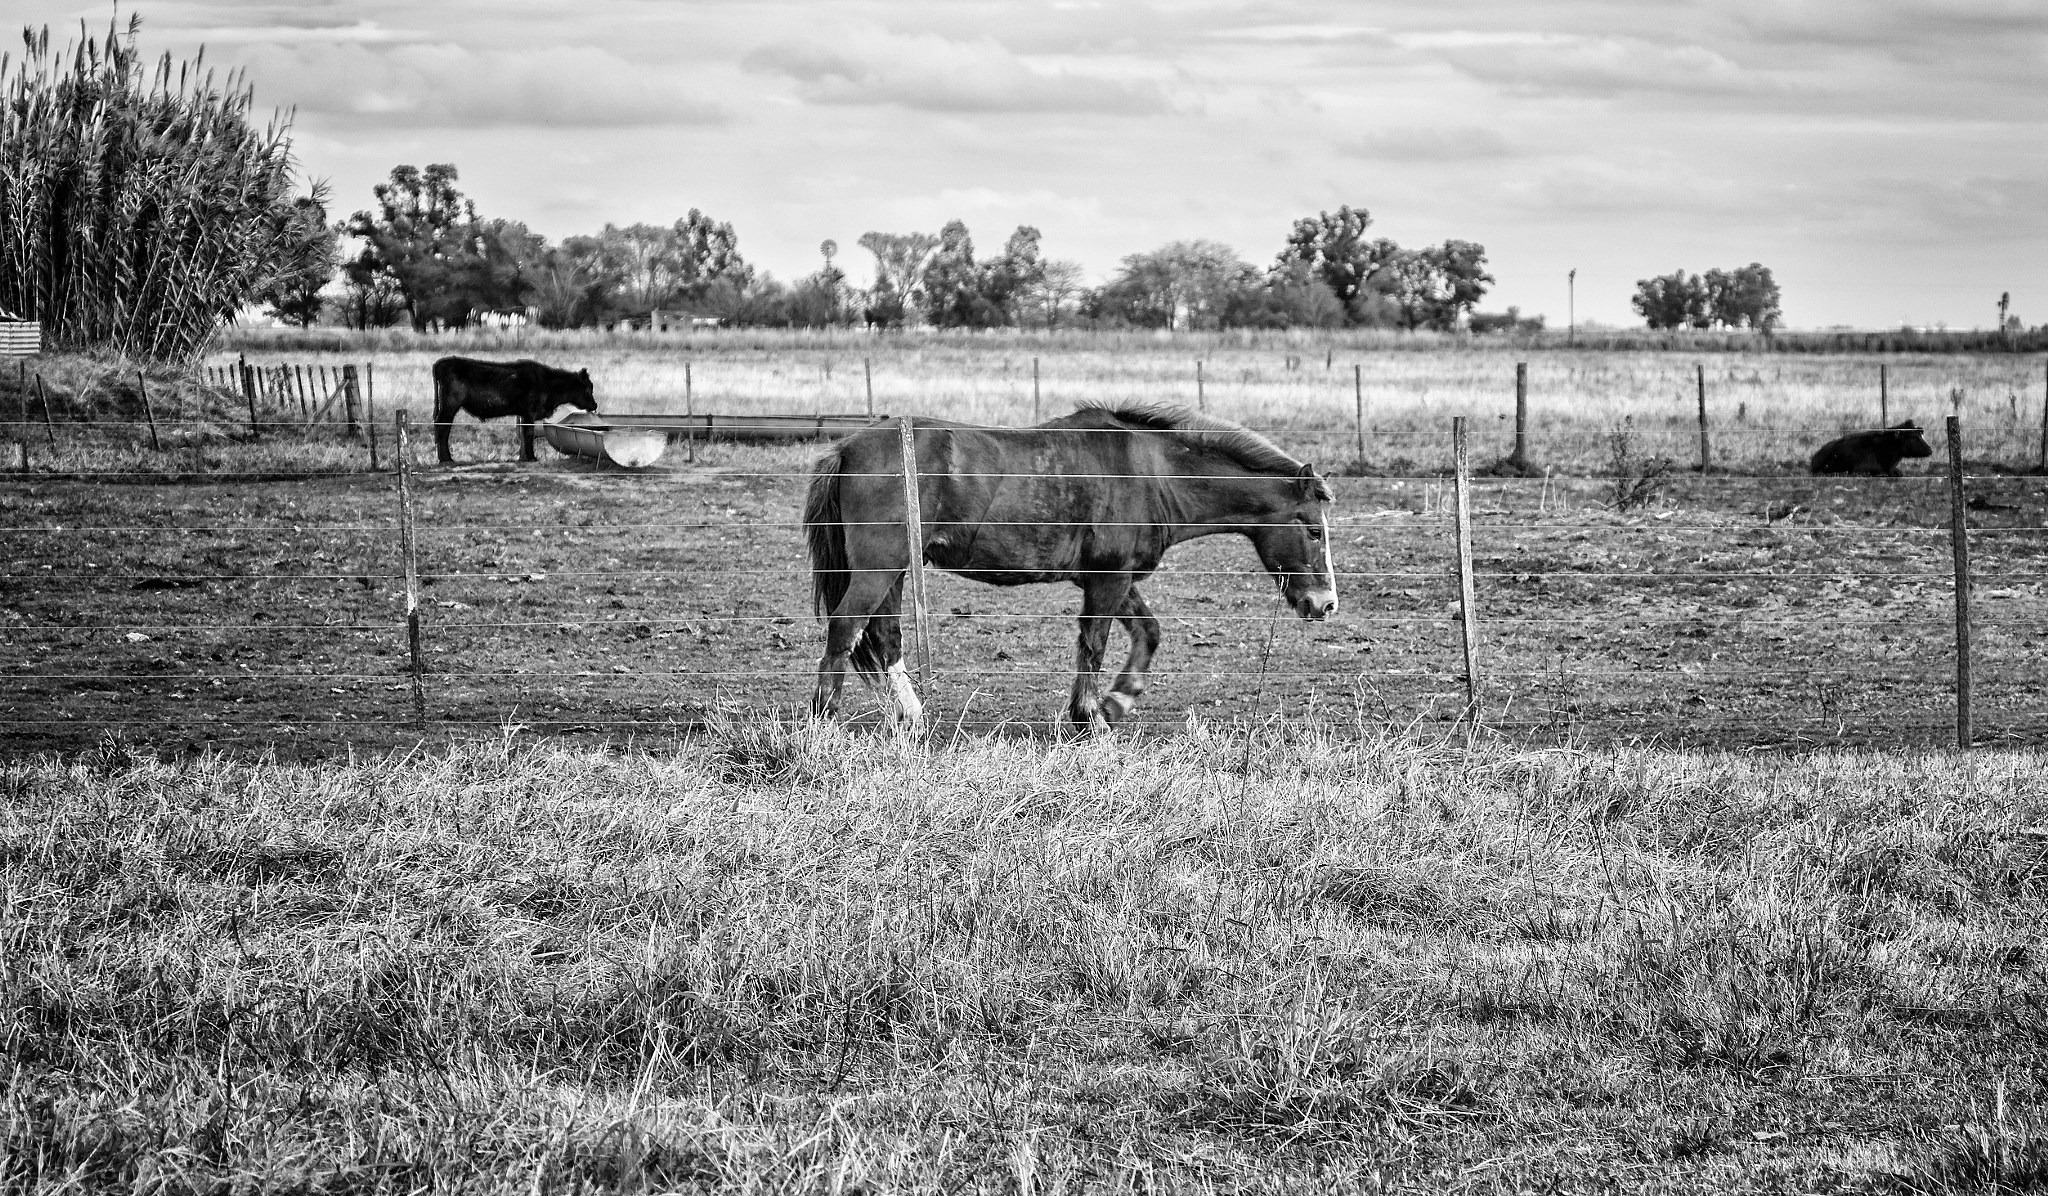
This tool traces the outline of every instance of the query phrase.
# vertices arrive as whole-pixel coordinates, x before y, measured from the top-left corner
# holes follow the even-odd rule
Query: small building
[[[649,312],[647,327],[649,331],[657,333],[684,332],[697,329],[714,329],[722,326],[726,319],[720,315],[683,312],[664,312],[658,308]]]
[[[0,358],[20,358],[40,354],[42,346],[42,330],[39,322],[23,320],[4,309],[0,309]]]

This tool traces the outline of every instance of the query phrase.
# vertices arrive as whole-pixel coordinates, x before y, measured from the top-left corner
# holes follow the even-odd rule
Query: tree
[[[1702,283],[1706,292],[1706,322],[1696,324],[1702,327],[1715,323],[1730,328],[1747,327],[1761,331],[1771,331],[1781,320],[1780,293],[1769,269],[1756,262],[1732,271],[1709,270]]]
[[[1084,269],[1078,261],[1056,260],[1043,263],[1033,282],[1026,286],[1025,300],[1034,318],[1041,321],[1046,328],[1056,328],[1062,313],[1081,291]]]
[[[1346,322],[1345,308],[1308,262],[1297,260],[1271,270],[1263,284],[1241,288],[1230,297],[1222,319],[1224,326],[1253,328],[1338,327]]]
[[[322,289],[334,276],[339,264],[338,238],[328,224],[325,186],[316,184],[312,195],[295,199],[289,208],[276,209],[272,215],[272,236],[281,253],[275,271],[258,292],[257,299],[267,304],[270,316],[286,323],[308,328],[317,321],[323,307]]]
[[[907,316],[908,309],[920,301],[917,290],[926,260],[939,244],[939,238],[924,233],[892,234],[870,231],[862,235],[857,243],[876,257],[876,291],[882,291],[884,282],[893,294],[899,322]]]
[[[1098,320],[1147,327],[1194,329],[1220,327],[1233,295],[1243,287],[1258,285],[1258,273],[1225,244],[1206,240],[1172,242],[1152,252],[1124,257],[1117,275],[1089,298],[1087,312]]]
[[[382,273],[393,282],[416,331],[434,324],[452,328],[470,323],[478,312],[522,307],[526,286],[520,267],[521,244],[505,238],[505,225],[485,225],[455,185],[459,176],[453,164],[431,164],[423,171],[406,164],[393,168],[389,180],[374,187],[377,210],[356,212],[339,230],[364,242],[364,248],[352,265],[351,278]]]
[[[974,261],[972,239],[964,222],[956,219],[947,222],[942,228],[937,245],[926,262],[919,278],[926,316],[935,325],[941,327],[983,327],[999,321],[989,309],[990,305],[983,289],[983,278]]]
[[[1326,212],[1296,221],[1274,266],[1283,271],[1296,264],[1307,266],[1321,279],[1356,322],[1363,322],[1372,305],[1372,278],[1385,269],[1400,247],[1389,239],[1368,239],[1365,234],[1372,221],[1368,209],[1343,206],[1334,213]]]
[[[1041,232],[1033,226],[1019,225],[1006,241],[1003,253],[986,267],[982,284],[983,294],[991,308],[1000,315],[1000,323],[1008,325],[1020,323],[1020,308],[1030,302],[1032,292],[1042,279],[1047,267],[1040,255]]]
[[[1423,251],[1432,269],[1432,326],[1446,331],[1456,326],[1460,315],[1475,308],[1496,278],[1485,270],[1486,253],[1483,245],[1465,240],[1447,239],[1443,244]]]
[[[1638,281],[1631,305],[1651,329],[1675,329],[1689,325],[1705,327],[1709,318],[1709,297],[1706,285],[1700,277],[1678,270],[1671,274]]]

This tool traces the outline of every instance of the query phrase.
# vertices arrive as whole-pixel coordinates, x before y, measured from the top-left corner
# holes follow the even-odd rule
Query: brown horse
[[[1070,581],[1082,590],[1076,670],[1067,717],[1077,726],[1101,730],[1129,715],[1146,686],[1146,674],[1160,641],[1160,626],[1138,589],[1175,543],[1218,533],[1244,534],[1294,610],[1304,619],[1323,620],[1338,608],[1325,513],[1333,493],[1317,472],[1246,429],[1175,405],[1085,406],[1073,415],[1031,428],[997,429],[924,419],[914,421],[925,560],[935,567],[997,586]],[[905,532],[900,420],[844,439],[815,465],[805,512],[816,604],[829,626],[812,708],[815,716],[835,716],[849,663],[872,681],[887,676],[900,723],[916,725],[922,712],[902,661],[901,596],[909,555]],[[1098,688],[1111,621],[1120,619],[1132,639],[1130,656],[1106,696]]]

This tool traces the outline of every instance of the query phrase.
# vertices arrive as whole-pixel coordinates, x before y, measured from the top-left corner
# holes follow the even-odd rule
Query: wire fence
[[[1843,480],[1689,474],[1663,480],[1687,505],[1623,512],[1600,506],[1614,480],[1476,476],[1470,437],[1453,428],[1450,476],[1340,477],[1328,527],[1343,608],[1331,623],[1306,624],[1281,607],[1266,573],[1233,536],[1183,543],[1144,586],[1165,630],[1159,661],[1127,728],[1172,732],[1196,718],[1338,734],[1390,725],[1435,734],[1466,727],[1541,741],[1644,737],[1698,743],[2043,742],[2048,732],[2040,691],[2048,649],[2048,530],[2024,478],[1963,471],[1954,424],[1944,475]],[[637,739],[675,735],[714,720],[805,719],[821,648],[796,510],[809,471],[735,458],[682,483],[583,473],[576,490],[537,499],[417,471],[411,444],[381,476],[347,475],[317,492],[147,505],[91,487],[7,498],[4,739],[13,750],[74,745],[109,731],[168,742],[300,743],[323,749],[508,730]],[[933,571],[926,617],[906,616],[909,643],[929,660],[928,724],[941,733],[1062,728],[1076,619],[1065,587],[985,588]],[[848,713],[855,723],[883,722],[887,707],[875,701]]]

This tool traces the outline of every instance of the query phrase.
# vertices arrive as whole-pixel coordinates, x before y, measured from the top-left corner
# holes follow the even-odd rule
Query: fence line
[[[1965,748],[1977,740],[1971,719],[1970,630],[1975,627],[2037,627],[2038,620],[1975,620],[1969,603],[1971,582],[2048,579],[2048,572],[1974,573],[1967,557],[1967,537],[2040,532],[2048,528],[2029,526],[1970,530],[1964,505],[1960,426],[1949,416],[1949,467],[1944,474],[1888,481],[1946,480],[1949,500],[1946,526],[1877,527],[1866,525],[1737,524],[1603,523],[1515,523],[1474,520],[1470,486],[1491,480],[1472,476],[1467,426],[1462,416],[1453,428],[1453,491],[1447,511],[1419,512],[1426,520],[1447,513],[1454,556],[1450,570],[1347,570],[1336,573],[1341,578],[1457,583],[1456,614],[1435,608],[1400,614],[1349,616],[1352,621],[1379,626],[1443,626],[1456,618],[1464,648],[1464,671],[1391,668],[1344,671],[1329,668],[1262,670],[1263,675],[1282,681],[1323,681],[1340,688],[1381,679],[1393,682],[1464,682],[1467,711],[1479,718],[1486,680],[1549,680],[1563,685],[1582,679],[1667,677],[1692,681],[1711,697],[1722,682],[1771,677],[1856,681],[1866,679],[1868,672],[1846,669],[1834,662],[1794,667],[1695,667],[1689,660],[1626,668],[1564,667],[1562,651],[1558,668],[1489,668],[1482,679],[1478,665],[1479,583],[1485,579],[1541,580],[1676,579],[1780,582],[1790,584],[1871,578],[1907,582],[1951,581],[1955,586],[1957,638],[1956,741]],[[399,519],[403,574],[360,571],[297,574],[263,573],[152,574],[75,569],[0,574],[5,580],[86,577],[104,581],[210,581],[271,582],[405,579],[406,622],[370,624],[274,624],[204,625],[174,624],[16,625],[16,631],[86,634],[136,627],[183,632],[344,630],[372,633],[407,627],[416,729],[428,727],[421,679],[425,676],[423,640],[429,629],[436,635],[518,628],[554,628],[587,631],[620,626],[757,625],[765,621],[790,622],[805,617],[779,614],[524,620],[425,620],[418,589],[422,581],[438,582],[513,579],[526,575],[549,578],[684,577],[707,579],[788,575],[797,567],[561,570],[553,569],[438,572],[418,558],[418,531],[453,533],[485,531],[568,532],[625,528],[751,533],[764,528],[795,529],[801,521],[746,519],[610,524],[459,524],[417,528],[411,489],[413,478],[407,412],[397,414]],[[1564,568],[1483,570],[1475,567],[1471,556],[1474,528],[1480,533],[1535,532],[1571,534],[1581,540],[1600,533],[1724,531],[1739,536],[1761,533],[1774,538],[1821,531],[1900,537],[1949,533],[1954,556],[1952,572],[1829,570],[1798,571],[1638,569],[1624,571]],[[482,669],[430,674],[457,695],[483,681],[570,682],[583,689],[591,683],[647,682],[695,677],[715,681],[809,678],[808,669],[768,668],[705,669],[701,668],[632,669]],[[145,672],[26,672],[13,675],[17,683],[125,681],[177,686],[195,682],[308,681],[355,682],[405,688],[396,672],[264,671],[243,667],[240,671],[187,673]],[[1753,616],[1740,611],[1674,613],[1663,617],[1616,613],[1602,618],[1599,625],[1654,627],[1672,624],[1851,628],[1899,625],[1891,620],[1832,617]],[[298,525],[240,524],[181,527],[174,525],[71,527],[58,526],[4,529],[35,533],[147,531],[153,533],[214,530],[258,532],[273,536],[283,532],[366,532],[388,535],[394,527],[384,523],[363,525]],[[1063,668],[976,668],[972,671],[935,669],[927,635],[913,625],[919,668],[927,692],[937,679],[952,683],[976,679],[1066,677],[1071,671]],[[337,715],[334,720],[263,717],[235,724],[208,718],[215,726],[239,725],[255,727],[300,724],[311,726],[380,725],[375,721]],[[1491,728],[1556,727],[1558,718],[1543,722],[1509,720],[1506,713],[1519,700],[1538,702],[1558,697],[1539,689],[1525,694],[1509,693],[1500,718],[1483,720]],[[1071,621],[1072,613],[968,612],[943,617],[972,621]],[[1265,623],[1269,616],[1197,612],[1168,617],[1183,626]],[[1265,581],[1266,575],[1254,569],[1160,569],[1160,579],[1226,577]],[[1334,522],[1334,528],[1441,532],[1434,527],[1409,521],[1388,524],[1375,515]],[[1501,625],[1592,627],[1588,620],[1506,614],[1488,617]],[[1245,669],[1185,667],[1151,672],[1154,679],[1243,677]],[[916,500],[918,480],[914,450],[903,453],[901,473],[868,475],[902,480],[907,504]],[[1573,713],[1565,720],[1577,725],[1635,725],[1655,714],[1598,718]],[[570,717],[539,719],[529,716],[529,721],[566,725],[648,726],[644,720],[596,720]],[[502,725],[502,720],[470,720],[453,710],[431,721],[433,726]],[[1014,725],[1024,720],[1010,717],[968,720],[964,708],[960,720],[946,719],[955,725]],[[1844,725],[1840,718],[1824,717],[1802,724],[1796,719],[1772,719],[1772,726],[1810,725],[1821,727]],[[904,524],[912,545],[922,544],[917,523],[907,520],[873,520],[870,525]],[[1184,721],[1184,716],[1131,719],[1134,725],[1162,726]],[[738,477],[807,478],[809,473],[775,472],[729,474]],[[1897,674],[1904,681],[1925,681],[1924,662],[1916,661],[1913,671]],[[913,546],[911,575],[921,581],[923,553]],[[74,720],[14,720],[21,725],[75,725]],[[2031,719],[2040,712],[1996,708],[1998,714]],[[899,421],[899,436],[911,441],[911,421]],[[1727,726],[1756,726],[1755,720],[1734,719]],[[132,725],[166,725],[178,720],[167,718]],[[1737,543],[1736,550],[1775,546],[1750,543]],[[1116,570],[1077,570],[1076,574],[1123,572]],[[714,694],[698,696],[703,701],[723,700]],[[1687,715],[1687,724],[1701,724],[1703,720]],[[1410,651],[1404,646],[1389,654],[1399,656]],[[1445,481],[1440,475],[1413,480]],[[1670,705],[1668,695],[1659,694],[1658,702]],[[918,626],[929,620],[911,614]],[[1496,479],[1501,482],[1541,479]],[[94,721],[96,725],[129,725]],[[1123,478],[1127,475],[1089,475]]]

